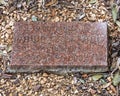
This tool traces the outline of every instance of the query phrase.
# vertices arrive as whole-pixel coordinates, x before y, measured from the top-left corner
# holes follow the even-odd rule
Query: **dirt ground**
[[[120,55],[120,21],[119,23],[120,17],[120,1],[118,0],[0,0],[0,96],[120,96],[120,83],[119,85],[120,79],[120,59],[119,61]],[[23,73],[7,74],[6,75],[5,70],[7,66],[10,62],[10,54],[12,50],[13,31],[14,27],[13,24],[17,21],[21,21],[46,21],[55,22],[63,21],[70,22],[74,21],[95,22],[107,22],[108,26],[108,31],[109,51],[108,49],[109,56],[109,60],[111,67],[112,70],[109,72],[101,73],[82,73],[66,74],[60,75],[49,73],[43,72],[27,74],[29,73]],[[115,71],[111,71],[116,68],[117,70]],[[116,6],[117,8],[117,13],[116,10]]]

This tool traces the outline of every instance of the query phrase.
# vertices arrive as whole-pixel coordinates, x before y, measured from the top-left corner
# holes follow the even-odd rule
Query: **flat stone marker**
[[[105,22],[101,23],[97,22],[93,23],[77,22],[55,22],[57,23],[49,22],[30,22],[22,21],[20,22],[16,22],[15,25],[13,38],[13,49],[11,57],[11,62],[8,68],[9,73],[10,72],[36,72],[41,70],[57,72],[76,72],[80,71],[87,72],[103,72],[108,70],[107,55],[108,54],[107,49],[107,25]]]

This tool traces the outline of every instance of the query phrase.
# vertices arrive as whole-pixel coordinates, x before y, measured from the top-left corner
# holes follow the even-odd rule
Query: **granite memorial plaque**
[[[107,57],[108,52],[107,51],[107,26],[106,22],[99,23],[99,22],[92,23],[86,22],[76,22],[78,21],[70,22],[54,22],[56,23],[50,22],[31,22],[21,21],[15,23],[14,33],[13,38],[13,47],[10,64],[8,68],[9,72],[33,72],[43,70],[49,71],[64,72],[64,71],[71,72],[83,71],[86,72],[103,72],[108,70]]]

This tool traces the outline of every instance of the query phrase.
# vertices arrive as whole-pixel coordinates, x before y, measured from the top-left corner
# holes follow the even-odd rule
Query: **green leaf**
[[[111,82],[107,83],[102,85],[104,86],[102,86],[104,89],[110,86],[111,84]]]
[[[116,86],[120,83],[120,73],[118,71],[113,78],[113,85]]]
[[[84,84],[86,82],[82,79],[79,79],[80,82]]]
[[[92,78],[95,82],[96,81],[103,77],[103,75],[99,74],[95,74],[97,75],[92,76]]]
[[[3,55],[3,51],[0,50],[0,55]]]
[[[98,1],[96,0],[90,0],[89,3],[92,4],[96,3]]]
[[[115,4],[113,4],[112,7],[112,15],[114,22],[116,22],[118,10],[118,6]]]
[[[103,84],[107,84],[106,83],[104,79],[102,79],[99,81]]]
[[[120,21],[116,21],[116,23],[120,28]]]
[[[0,4],[6,5],[7,4],[4,0],[0,0]]]
[[[32,21],[37,21],[37,17],[33,15],[32,17]]]

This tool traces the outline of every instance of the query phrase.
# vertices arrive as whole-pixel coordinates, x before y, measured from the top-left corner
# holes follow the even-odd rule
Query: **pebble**
[[[36,87],[35,85],[33,89],[36,93],[36,91],[40,91],[42,87],[40,86],[42,85],[36,85]]]
[[[96,19],[96,15],[94,14],[89,15],[87,16],[88,20],[93,21],[97,20]]]
[[[27,19],[27,17],[21,17],[25,22]]]
[[[22,6],[23,5],[19,3],[18,5],[17,3],[17,8],[21,8]]]
[[[49,92],[53,91],[53,88],[50,88],[46,90]]]
[[[88,90],[91,94],[95,94],[96,92],[97,91],[91,88]]]
[[[89,76],[87,74],[83,74],[82,76],[83,78],[87,78]]]
[[[12,92],[11,94],[10,92],[9,96],[13,96]]]
[[[80,91],[76,90],[74,92],[75,94],[79,92]]]
[[[9,36],[7,32],[5,35],[6,40],[7,39],[8,39]]]
[[[37,21],[37,17],[34,15],[30,18],[32,18],[32,21]]]
[[[81,11],[77,16],[76,18],[79,20],[83,19],[85,17],[85,13]]]
[[[14,22],[12,21],[10,21],[9,26],[13,26]]]
[[[18,96],[23,96],[23,94],[19,93]]]
[[[44,78],[40,81],[41,84],[45,84],[47,80],[48,79]]]
[[[5,45],[0,45],[0,50],[4,50],[7,46]]]
[[[47,73],[43,73],[43,77],[48,77],[49,75]]]
[[[15,79],[13,82],[13,84],[17,84],[21,82],[20,81],[19,79]]]
[[[0,92],[0,96],[3,96],[2,92],[1,94]]]
[[[73,77],[73,79],[71,83],[74,84],[76,84],[78,81],[76,77]]]
[[[7,51],[5,50],[4,49],[3,54],[7,54]]]
[[[60,20],[59,17],[55,17],[54,20],[56,22],[58,22]]]
[[[5,26],[5,22],[2,22],[1,25],[4,26]]]
[[[110,83],[112,81],[111,77],[107,77],[107,79]]]

